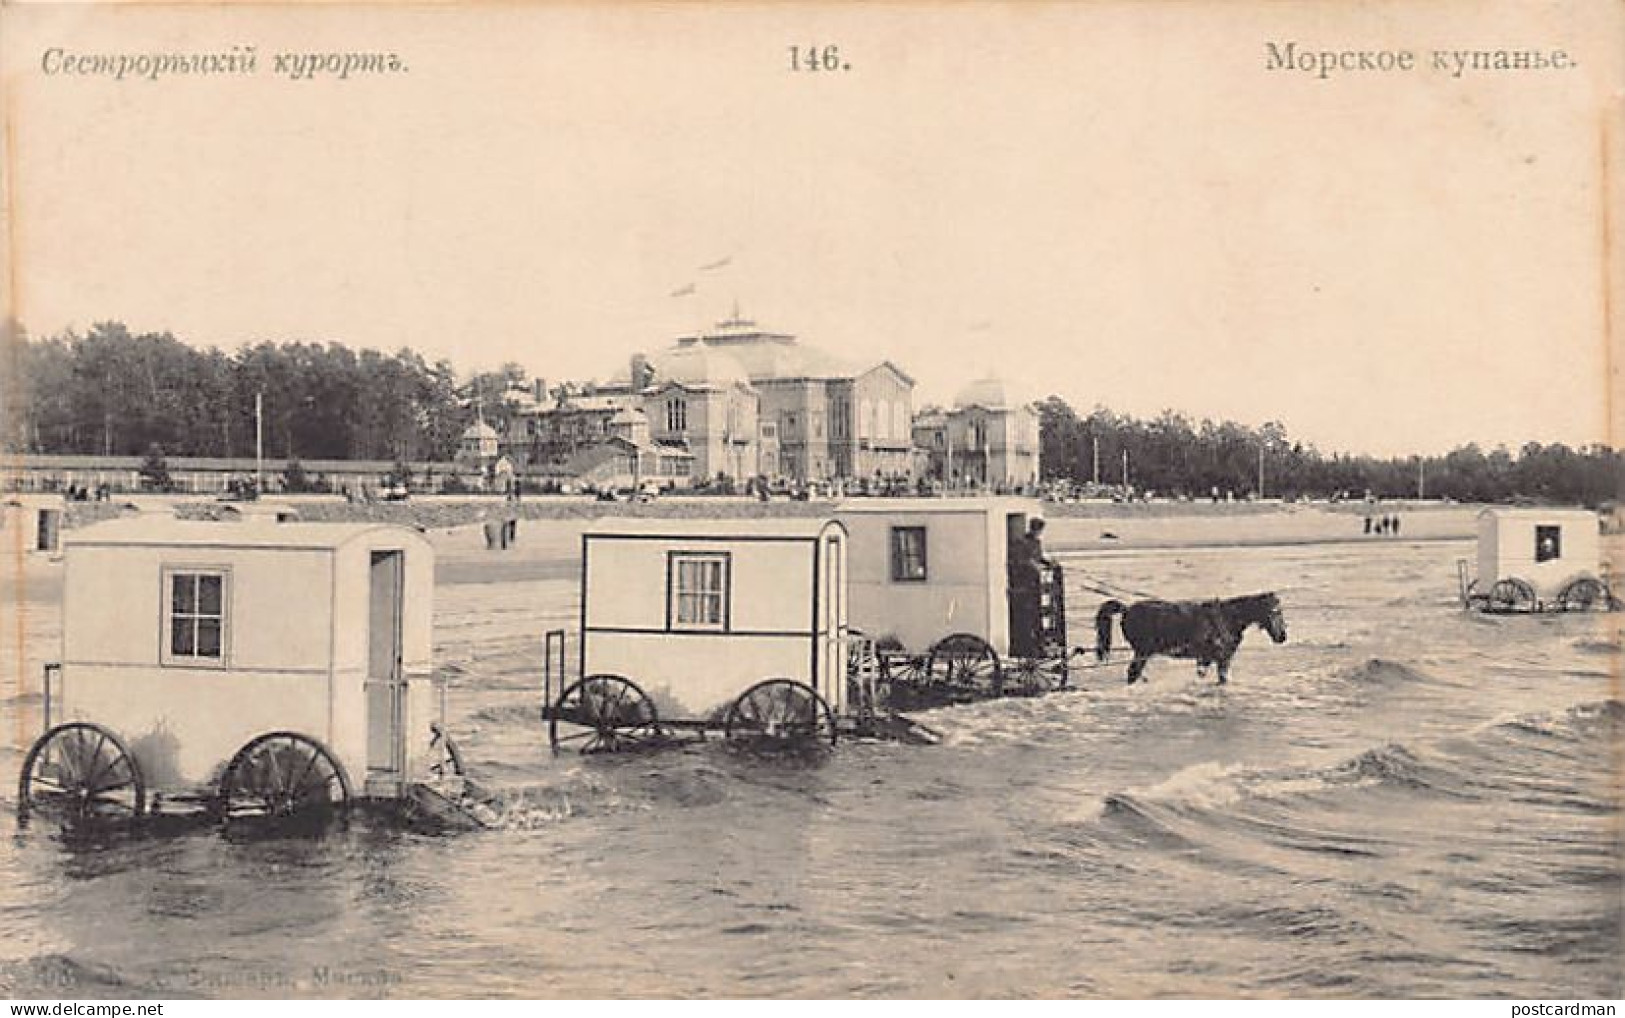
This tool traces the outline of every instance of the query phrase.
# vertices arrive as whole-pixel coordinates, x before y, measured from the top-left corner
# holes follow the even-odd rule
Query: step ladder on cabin
[[[1039,645],[1044,656],[1065,655],[1068,649],[1064,592],[1064,570],[1059,564],[1051,563],[1043,567],[1040,578],[1039,607]]]

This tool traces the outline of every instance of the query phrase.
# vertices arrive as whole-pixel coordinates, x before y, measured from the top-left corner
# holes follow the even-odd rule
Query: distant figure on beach
[[[1400,516],[1396,513],[1392,519],[1392,523],[1391,527],[1393,534],[1397,537],[1400,531]]]
[[[1369,515],[1364,516],[1364,533],[1369,536],[1373,531],[1373,518]]]

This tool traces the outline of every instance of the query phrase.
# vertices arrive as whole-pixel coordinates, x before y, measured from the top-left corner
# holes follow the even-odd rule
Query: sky
[[[1621,219],[1602,182],[1625,164],[1619,127],[1625,7],[1590,3],[1166,3],[812,5],[567,4],[204,6],[18,4],[0,10],[7,105],[8,305],[35,336],[112,319],[207,347],[296,338],[420,352],[471,373],[515,360],[546,379],[610,377],[635,350],[653,351],[740,308],[746,317],[851,359],[891,359],[918,380],[916,404],[946,400],[967,380],[998,372],[1024,393],[1125,412],[1283,422],[1292,436],[1328,450],[1397,455],[1479,445],[1609,441],[1622,272],[1607,254]],[[256,74],[131,80],[44,72],[45,53],[226,52],[254,45]],[[1421,67],[1409,73],[1270,71],[1266,42],[1311,48],[1413,50]],[[1433,49],[1566,49],[1575,68],[1455,76],[1426,67]],[[274,68],[277,52],[397,53],[403,73],[294,81]],[[790,71],[789,47],[834,44],[847,71]]]

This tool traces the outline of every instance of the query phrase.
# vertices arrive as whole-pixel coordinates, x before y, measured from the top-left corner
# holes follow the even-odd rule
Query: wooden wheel
[[[971,634],[958,633],[944,638],[932,647],[927,660],[927,669],[931,683],[945,687],[951,694],[974,696],[999,696],[1003,689],[1003,671],[997,652],[983,639]]]
[[[1558,603],[1564,611],[1586,611],[1610,607],[1611,598],[1608,590],[1601,580],[1587,575],[1583,575],[1572,580],[1564,586],[1558,596]]]
[[[1065,688],[1069,681],[1069,658],[1064,651],[1050,656],[1010,659],[1003,673],[1003,692],[1012,696],[1034,696]]]
[[[793,748],[810,746],[826,742],[833,745],[838,737],[833,715],[826,701],[812,688],[804,683],[784,678],[774,678],[756,684],[734,701],[726,716],[725,735],[728,740],[762,746]]]
[[[629,679],[613,674],[597,674],[584,677],[564,690],[550,714],[550,741],[555,752],[571,746],[583,754],[625,751],[653,746],[663,739],[654,703],[644,691]]]
[[[322,743],[299,733],[283,731],[261,735],[243,746],[228,764],[220,780],[217,802],[217,813],[225,820],[255,817],[285,819],[300,816],[313,816],[347,809],[351,795],[350,783],[342,767]]]
[[[146,804],[145,787],[140,768],[126,745],[112,731],[93,723],[73,722],[55,726],[33,743],[20,772],[18,804],[19,817],[26,819],[31,812],[54,813],[69,821],[96,820],[130,820],[143,814]]]
[[[1489,602],[1492,608],[1505,611],[1522,611],[1534,609],[1536,603],[1536,594],[1534,588],[1528,582],[1516,577],[1498,579],[1490,589]]]

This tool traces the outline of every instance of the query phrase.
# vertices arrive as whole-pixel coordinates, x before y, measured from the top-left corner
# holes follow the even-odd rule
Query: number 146
[[[836,45],[803,47],[799,46],[789,46],[789,70],[813,72],[822,71],[846,71],[851,69],[851,65],[843,61]]]

